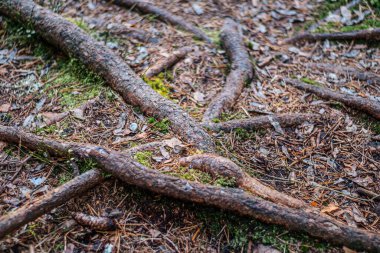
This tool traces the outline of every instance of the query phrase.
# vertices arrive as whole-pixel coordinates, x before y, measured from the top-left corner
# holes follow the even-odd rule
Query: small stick
[[[286,39],[280,43],[281,45],[286,44],[293,44],[302,41],[307,41],[311,42],[316,41],[329,39],[327,40],[358,40],[375,41],[379,41],[380,39],[380,28],[376,28],[378,29],[373,29],[361,30],[349,32],[324,33],[318,33],[314,34],[310,33],[303,33],[290,38]]]
[[[203,117],[203,122],[208,122],[219,117],[223,110],[228,110],[234,105],[244,89],[245,84],[251,80],[253,76],[253,69],[249,57],[249,55],[245,47],[242,36],[239,30],[238,24],[232,18],[226,18],[221,33],[221,39],[231,62],[231,71],[227,77],[225,85],[221,92],[211,101]]]
[[[216,131],[220,131],[229,132],[235,129],[240,128],[247,130],[253,130],[272,127],[271,118],[276,121],[282,126],[287,127],[299,124],[301,124],[306,121],[311,121],[315,120],[320,117],[318,114],[296,113],[291,113],[289,114],[283,114],[264,116],[259,116],[247,119],[226,121],[227,122],[214,123],[208,122],[210,123],[204,123],[203,126],[211,130]]]
[[[298,80],[286,78],[282,79],[288,84],[292,85],[296,88],[304,91],[309,92],[318,96],[325,99],[334,100],[342,103],[349,107],[357,109],[365,112],[377,119],[380,119],[380,103],[370,99],[363,98],[358,96],[340,93],[333,91],[329,89],[315,86],[307,84]]]
[[[159,61],[152,66],[146,71],[145,76],[149,78],[150,78],[170,68],[180,61],[186,57],[188,53],[189,53],[194,50],[190,47],[184,47],[175,51],[168,57],[164,59]]]

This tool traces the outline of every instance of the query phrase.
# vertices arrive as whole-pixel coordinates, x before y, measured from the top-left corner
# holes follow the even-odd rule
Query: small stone
[[[138,127],[137,123],[132,123],[129,125],[129,129],[134,133],[137,131]]]

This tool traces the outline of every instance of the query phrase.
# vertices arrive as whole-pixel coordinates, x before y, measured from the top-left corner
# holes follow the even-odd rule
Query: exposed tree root
[[[243,189],[256,195],[261,197],[283,205],[295,208],[305,208],[308,206],[302,201],[297,199],[283,193],[281,193],[263,184],[258,180],[252,177],[248,174],[243,171],[240,167],[230,160],[226,158],[213,154],[202,154],[198,155],[195,155],[181,159],[179,163],[183,166],[188,166],[194,169],[200,170],[209,173],[214,176],[222,176],[231,178],[235,178],[238,186]]]
[[[362,98],[361,97],[352,95],[339,93],[326,88],[319,87],[307,84],[300,81],[299,80],[284,78],[285,82],[301,90],[312,93],[320,97],[325,99],[334,100],[342,103],[348,107],[363,111],[371,115],[376,119],[380,119],[380,103],[370,99]]]
[[[159,61],[148,69],[145,74],[145,76],[149,78],[154,76],[170,68],[183,59],[187,56],[187,54],[194,50],[190,47],[184,47],[175,51],[168,57],[164,59]]]
[[[103,170],[112,174],[125,182],[151,191],[160,194],[187,201],[214,206],[219,208],[255,218],[265,222],[282,225],[291,230],[301,231],[336,244],[344,245],[353,249],[380,252],[380,235],[345,225],[331,218],[308,211],[291,208],[264,200],[247,193],[240,189],[226,188],[206,185],[181,179],[168,175],[162,174],[158,171],[147,168],[132,160],[127,155],[105,149],[101,147],[71,143],[62,143],[20,131],[16,128],[0,126],[0,140],[19,144],[31,149],[44,150],[52,155],[73,156],[80,158],[93,158]],[[8,219],[2,217],[4,224],[9,224]]]
[[[281,44],[293,44],[302,41],[311,41],[327,40],[325,39],[332,40],[361,40],[376,41],[380,40],[380,28],[376,29],[361,30],[349,32],[325,33],[315,33],[317,34],[309,33],[303,33],[282,41]]]
[[[73,215],[73,219],[79,224],[83,226],[86,226],[94,230],[105,231],[111,231],[116,229],[117,228],[115,222],[111,219],[107,217],[98,217],[89,215],[82,213],[74,213]]]
[[[326,20],[328,16],[326,17],[320,21],[319,21],[315,24],[314,24],[307,29],[308,32],[312,32],[318,27],[320,23],[323,23],[327,21],[328,20]],[[348,9],[350,9],[360,4],[361,0],[354,0],[345,5],[345,7]],[[331,13],[338,16],[341,12],[341,7],[340,7]]]
[[[74,56],[79,59],[86,65],[106,80],[109,85],[122,96],[125,101],[141,108],[146,114],[156,116],[162,119],[166,118],[170,121],[172,129],[187,141],[193,143],[202,149],[210,151],[214,150],[214,144],[210,136],[185,112],[177,105],[162,97],[141,79],[135,73],[122,59],[102,44],[96,41],[75,25],[66,20],[60,16],[36,4],[30,0],[21,1],[17,0],[5,0],[0,2],[0,13],[4,15],[22,22],[32,25],[39,34],[50,43],[63,50],[69,55]]]
[[[291,113],[289,114],[283,114],[263,116],[259,116],[247,119],[226,121],[227,122],[213,123],[211,122],[202,124],[207,128],[214,131],[220,131],[229,132],[235,129],[240,128],[248,130],[256,130],[261,128],[265,128],[272,127],[273,120],[279,123],[282,127],[287,127],[299,124],[301,124],[306,121],[311,121],[315,120],[320,117],[318,114]]]
[[[103,181],[102,171],[94,169],[84,173],[61,186],[42,196],[33,200],[28,204],[20,208],[1,217],[0,218],[0,238],[4,238],[8,234],[17,229],[23,225],[28,223],[49,212],[53,209],[65,203],[72,198],[79,196],[84,192],[97,185]],[[37,146],[33,149],[37,149]]]
[[[370,84],[380,84],[380,75],[378,75],[372,72],[362,71],[358,69],[351,67],[346,67],[338,65],[321,63],[308,63],[307,62],[306,67],[313,69],[318,69],[324,71],[331,72],[344,75],[346,74],[351,76],[359,80],[364,81],[365,81]]]
[[[221,39],[225,49],[231,62],[231,70],[226,80],[226,83],[223,89],[210,103],[203,117],[203,122],[208,122],[215,118],[218,118],[223,111],[229,109],[233,106],[243,90],[246,83],[252,79],[253,75],[253,68],[250,62],[249,56],[244,44],[238,25],[235,21],[230,18],[226,18],[221,33]]]
[[[211,43],[212,41],[203,31],[181,17],[173,14],[166,10],[158,7],[151,3],[138,0],[112,0],[112,2],[120,6],[131,8],[135,8],[143,13],[148,14],[153,14],[159,19],[163,21],[179,27],[187,31],[193,33],[197,37],[206,41],[207,42]]]

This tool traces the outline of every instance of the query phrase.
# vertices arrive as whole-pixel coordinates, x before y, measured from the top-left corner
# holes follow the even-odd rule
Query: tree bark
[[[81,158],[93,158],[103,170],[112,174],[127,183],[167,196],[200,204],[209,205],[250,217],[269,223],[282,225],[291,230],[301,231],[336,244],[344,245],[350,248],[360,250],[366,250],[370,252],[380,252],[380,235],[345,225],[328,217],[308,211],[290,208],[264,200],[247,193],[240,189],[226,188],[206,185],[181,179],[168,175],[162,174],[158,171],[147,168],[136,162],[131,160],[128,155],[108,150],[102,147],[72,143],[62,143],[20,131],[16,128],[0,126],[0,140],[18,144],[34,150],[44,150],[53,155],[74,156]]]
[[[261,183],[260,181],[246,173],[237,165],[229,159],[213,154],[199,154],[180,159],[180,165],[203,171],[209,173],[214,176],[222,176],[232,178],[236,180],[238,186],[243,189],[249,192],[262,198],[270,200],[275,203],[294,208],[307,208],[307,204],[302,201],[292,197],[284,193],[281,193]]]
[[[253,68],[250,61],[248,52],[245,47],[243,39],[239,30],[238,24],[230,18],[226,18],[221,33],[221,40],[223,44],[231,63],[231,70],[226,80],[226,83],[223,89],[210,103],[203,117],[203,122],[208,122],[219,117],[223,110],[228,110],[234,105],[241,94],[245,85],[253,78]]]
[[[287,114],[283,114],[263,116],[259,116],[247,119],[226,121],[227,122],[214,123],[208,122],[210,123],[204,123],[203,126],[213,131],[219,131],[230,132],[237,128],[241,128],[247,130],[255,130],[264,128],[268,128],[272,127],[271,118],[279,123],[282,127],[287,127],[299,124],[301,124],[306,121],[313,121],[319,118],[320,116],[316,114],[298,113],[291,113]]]
[[[190,47],[184,47],[175,51],[168,57],[164,59],[159,61],[148,69],[145,74],[146,77],[150,78],[160,73],[165,70],[170,68],[180,61],[186,57],[188,53],[189,53],[194,50]]]
[[[138,0],[109,0],[118,5],[123,7],[132,8],[136,8],[143,13],[148,14],[154,14],[159,19],[163,21],[179,27],[193,34],[197,37],[204,40],[209,43],[212,43],[212,41],[203,31],[181,17],[173,14],[166,10],[158,7],[151,3]]]
[[[307,41],[311,42],[316,41],[329,39],[327,40],[366,40],[370,41],[371,40],[376,41],[380,40],[380,28],[377,29],[360,30],[356,31],[348,32],[325,33],[318,33],[314,34],[310,33],[303,33],[295,36],[288,39],[286,39],[280,44],[293,44],[302,41]]]
[[[351,76],[357,79],[362,81],[366,81],[369,84],[380,84],[380,75],[378,75],[374,73],[365,71],[361,71],[355,68],[351,67],[347,67],[338,65],[321,63],[307,63],[306,66],[307,67],[311,69],[317,69],[328,72],[331,72],[344,75],[346,74]]]
[[[125,101],[133,105],[138,106],[148,115],[156,116],[162,119],[167,118],[171,122],[171,126],[173,130],[187,141],[193,143],[200,149],[211,151],[215,148],[210,136],[185,112],[177,105],[161,96],[157,93],[139,77],[135,73],[122,59],[102,44],[96,41],[75,25],[66,20],[60,16],[36,4],[30,0],[2,0],[0,3],[0,13],[10,18],[32,25],[42,38],[46,39],[50,43],[61,49],[69,55],[78,58],[88,67],[105,79],[110,86],[122,96]]]
[[[29,222],[33,221],[44,214],[48,213],[55,208],[65,203],[72,198],[79,196],[93,187],[101,183],[104,179],[101,171],[94,169],[84,173],[44,195],[35,199],[29,203],[12,212],[0,217],[0,239],[5,237],[8,234],[26,224]]]
[[[365,112],[377,119],[380,119],[380,103],[373,100],[369,99],[362,98],[358,96],[340,93],[332,91],[329,89],[315,86],[304,83],[298,80],[285,78],[284,81],[288,84],[292,85],[298,89],[314,94],[320,97],[325,99],[334,100],[340,102],[349,107],[357,109]]]

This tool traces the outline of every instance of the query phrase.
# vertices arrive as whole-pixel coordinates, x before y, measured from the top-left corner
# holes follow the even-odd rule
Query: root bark
[[[358,96],[346,94],[339,93],[326,88],[319,87],[307,84],[302,82],[298,80],[285,78],[284,81],[289,84],[296,88],[316,95],[322,98],[330,100],[334,100],[342,103],[347,106],[367,113],[377,119],[380,119],[380,103],[370,99],[366,99]]]

